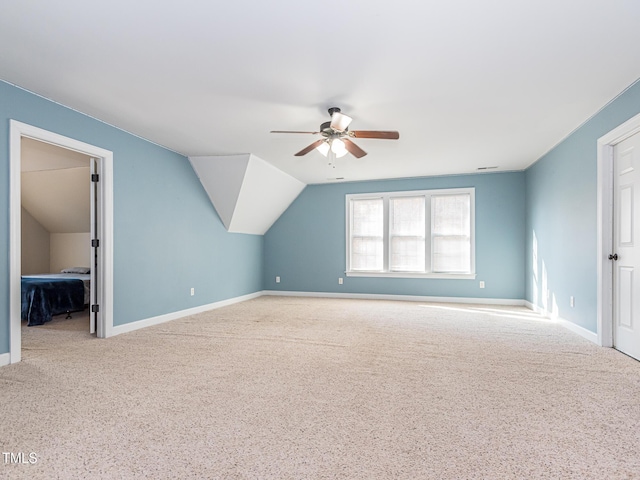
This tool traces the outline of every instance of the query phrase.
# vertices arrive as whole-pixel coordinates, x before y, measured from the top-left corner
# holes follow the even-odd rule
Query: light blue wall
[[[9,118],[114,151],[114,323],[118,325],[266,289],[292,291],[386,294],[524,299],[542,307],[541,294],[543,270],[559,316],[596,332],[596,139],[640,112],[640,83],[633,86],[525,172],[435,177],[308,186],[264,237],[227,233],[186,158],[107,125],[0,81],[0,154],[3,159],[0,175],[0,354],[9,351],[8,258],[9,226]],[[476,187],[476,280],[448,280],[345,277],[345,194],[366,192],[447,188]],[[537,237],[538,278],[534,281],[533,254],[533,235]],[[576,308],[569,307],[569,296],[576,298]],[[487,282],[484,290],[477,288],[480,280]],[[197,289],[194,298],[189,295],[190,287]],[[281,275],[282,282],[276,285],[274,276]],[[344,285],[337,285],[338,277],[344,277]]]
[[[9,119],[13,119],[113,151],[114,155],[114,324],[119,325],[262,290],[263,237],[226,232],[198,179],[186,158],[98,121],[0,81],[0,229],[0,354],[9,352]],[[190,297],[190,287],[195,287],[196,296]]]
[[[640,82],[630,88],[527,170],[525,174],[527,195],[526,202],[526,299],[539,307],[543,306],[542,291],[544,271],[552,303],[554,298],[559,316],[593,332],[597,331],[597,306],[596,302],[597,286],[597,208],[596,204],[597,186],[597,139],[640,112]],[[534,278],[533,249],[534,233],[537,239],[537,278]],[[570,296],[575,296],[575,308],[570,308]]]
[[[388,294],[513,299],[522,299],[524,295],[524,245],[525,193],[523,172],[459,176],[449,176],[308,186],[265,235],[265,289],[291,291]],[[345,194],[354,193],[450,188],[476,187],[476,280],[375,278],[345,277]],[[486,281],[486,289],[479,289],[479,280]],[[338,285],[338,277],[344,277],[344,285]],[[281,283],[275,284],[275,276],[281,276]]]

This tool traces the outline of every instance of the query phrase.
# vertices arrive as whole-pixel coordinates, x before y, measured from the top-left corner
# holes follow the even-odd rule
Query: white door
[[[613,312],[614,320],[614,347],[622,352],[640,360],[640,278],[635,278],[637,272],[640,273],[640,132],[614,146],[614,231],[613,238],[614,252],[611,252],[610,258],[614,263],[613,270],[614,302]]]

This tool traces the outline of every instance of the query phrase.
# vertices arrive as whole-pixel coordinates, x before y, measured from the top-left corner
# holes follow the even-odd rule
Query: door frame
[[[113,328],[113,152],[27,124],[11,119],[10,124],[10,206],[9,258],[10,308],[10,364],[21,361],[21,139],[25,137],[79,152],[97,159],[100,180],[98,184],[99,223],[100,241],[99,270],[98,274],[100,279],[97,294],[101,313],[97,327],[97,336],[101,338],[112,336]]]
[[[640,132],[640,113],[598,139],[597,144],[597,293],[597,332],[598,344],[605,347],[614,347],[613,328],[613,294],[613,262],[607,256],[613,252],[613,210],[614,206],[613,171],[614,147],[619,143],[635,134]]]

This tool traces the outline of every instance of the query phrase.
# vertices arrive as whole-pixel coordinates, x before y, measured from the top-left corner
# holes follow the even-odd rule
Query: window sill
[[[349,271],[344,273],[348,277],[368,277],[391,278],[414,278],[437,279],[476,279],[476,273],[423,273],[401,272],[375,272]]]

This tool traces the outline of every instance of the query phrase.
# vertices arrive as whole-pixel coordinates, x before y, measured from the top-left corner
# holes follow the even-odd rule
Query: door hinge
[[[99,180],[99,174],[94,174],[96,173],[92,174],[91,175],[91,181],[94,182],[98,182]]]
[[[91,246],[95,248],[99,247],[99,239],[92,239],[91,242]]]
[[[94,313],[98,313],[100,309],[98,304],[95,304],[91,306],[91,312]]]

